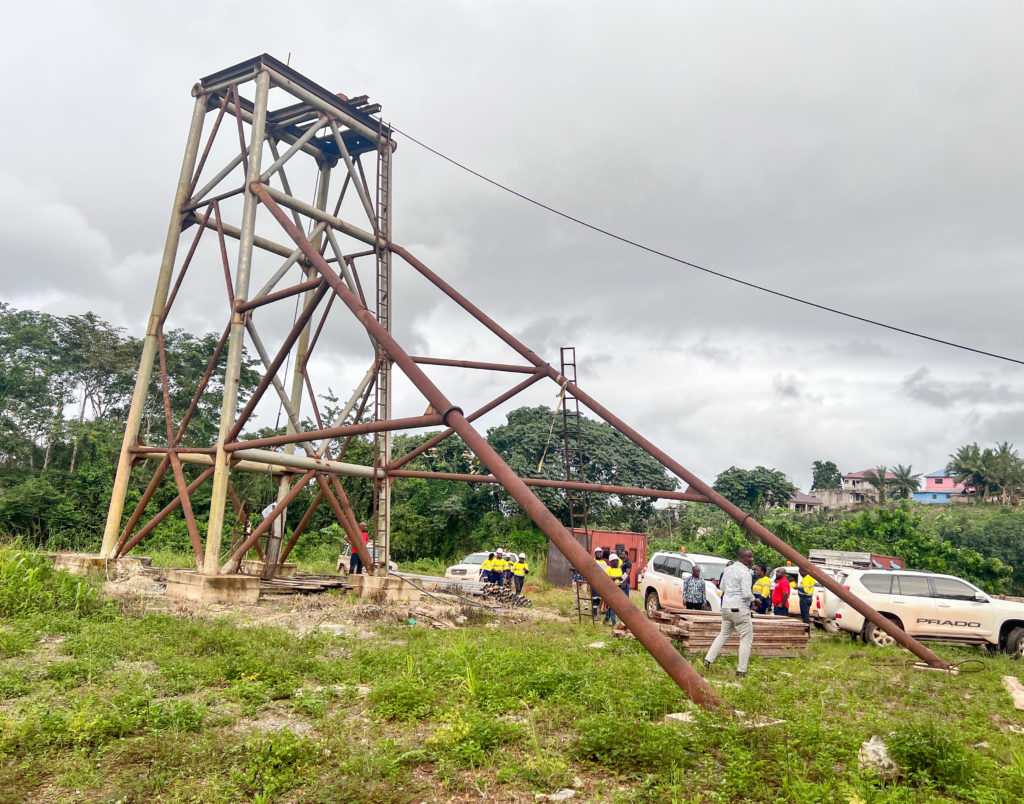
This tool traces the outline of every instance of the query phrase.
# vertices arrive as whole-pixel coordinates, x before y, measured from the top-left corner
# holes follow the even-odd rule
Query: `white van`
[[[641,574],[638,585],[648,616],[661,609],[684,610],[683,582],[692,577],[693,565],[699,566],[701,576],[705,581],[705,596],[713,612],[721,611],[721,600],[719,588],[713,581],[719,581],[729,560],[720,556],[669,551],[659,551],[654,554]]]

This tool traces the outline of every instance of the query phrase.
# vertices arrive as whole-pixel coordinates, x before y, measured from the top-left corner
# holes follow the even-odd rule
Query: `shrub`
[[[498,716],[473,709],[463,709],[455,714],[449,722],[435,731],[427,741],[426,745],[443,757],[453,760],[458,764],[467,767],[478,766],[485,761],[487,754],[500,746],[514,742],[520,735],[520,729],[513,724],[501,720]]]
[[[389,720],[418,720],[426,717],[430,714],[433,704],[434,692],[422,682],[407,675],[384,679],[375,685],[369,696],[369,702],[373,710],[379,717]]]
[[[977,757],[969,753],[962,743],[952,738],[946,727],[932,721],[900,725],[885,741],[892,757],[912,781],[923,783],[934,783],[941,787],[961,787],[971,784],[977,772]]]
[[[692,753],[700,749],[673,727],[642,720],[637,721],[613,712],[588,717],[580,721],[577,728],[578,736],[574,751],[577,757],[619,769],[638,771],[651,771],[688,764]]]

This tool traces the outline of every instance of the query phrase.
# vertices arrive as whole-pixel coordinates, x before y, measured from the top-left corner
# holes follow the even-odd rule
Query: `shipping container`
[[[607,552],[615,552],[621,558],[628,556],[633,565],[630,571],[630,589],[636,589],[638,574],[647,564],[647,535],[633,532],[593,529],[586,530],[577,529],[571,533],[578,543],[592,556],[593,550],[599,547]],[[552,584],[562,586],[569,586],[571,582],[571,574],[569,562],[553,543],[549,541],[547,581]]]

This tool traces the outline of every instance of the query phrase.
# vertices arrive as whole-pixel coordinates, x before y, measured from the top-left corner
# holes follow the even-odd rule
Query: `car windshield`
[[[486,554],[473,554],[466,557],[462,562],[463,564],[478,565],[482,564],[486,559]]]
[[[726,566],[726,562],[712,562],[704,560],[695,561],[701,570],[701,576],[707,580],[720,580]]]

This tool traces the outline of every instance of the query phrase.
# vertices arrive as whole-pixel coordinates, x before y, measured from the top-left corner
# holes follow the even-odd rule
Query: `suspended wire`
[[[575,217],[534,199],[480,173],[429,146],[392,125],[392,130],[442,159],[488,183],[525,201],[572,222],[615,240],[671,261],[750,288],[830,313],[903,334],[954,348],[1024,366],[1023,360],[979,349],[910,330],[824,305],[770,288],[693,263],[617,234]]]

